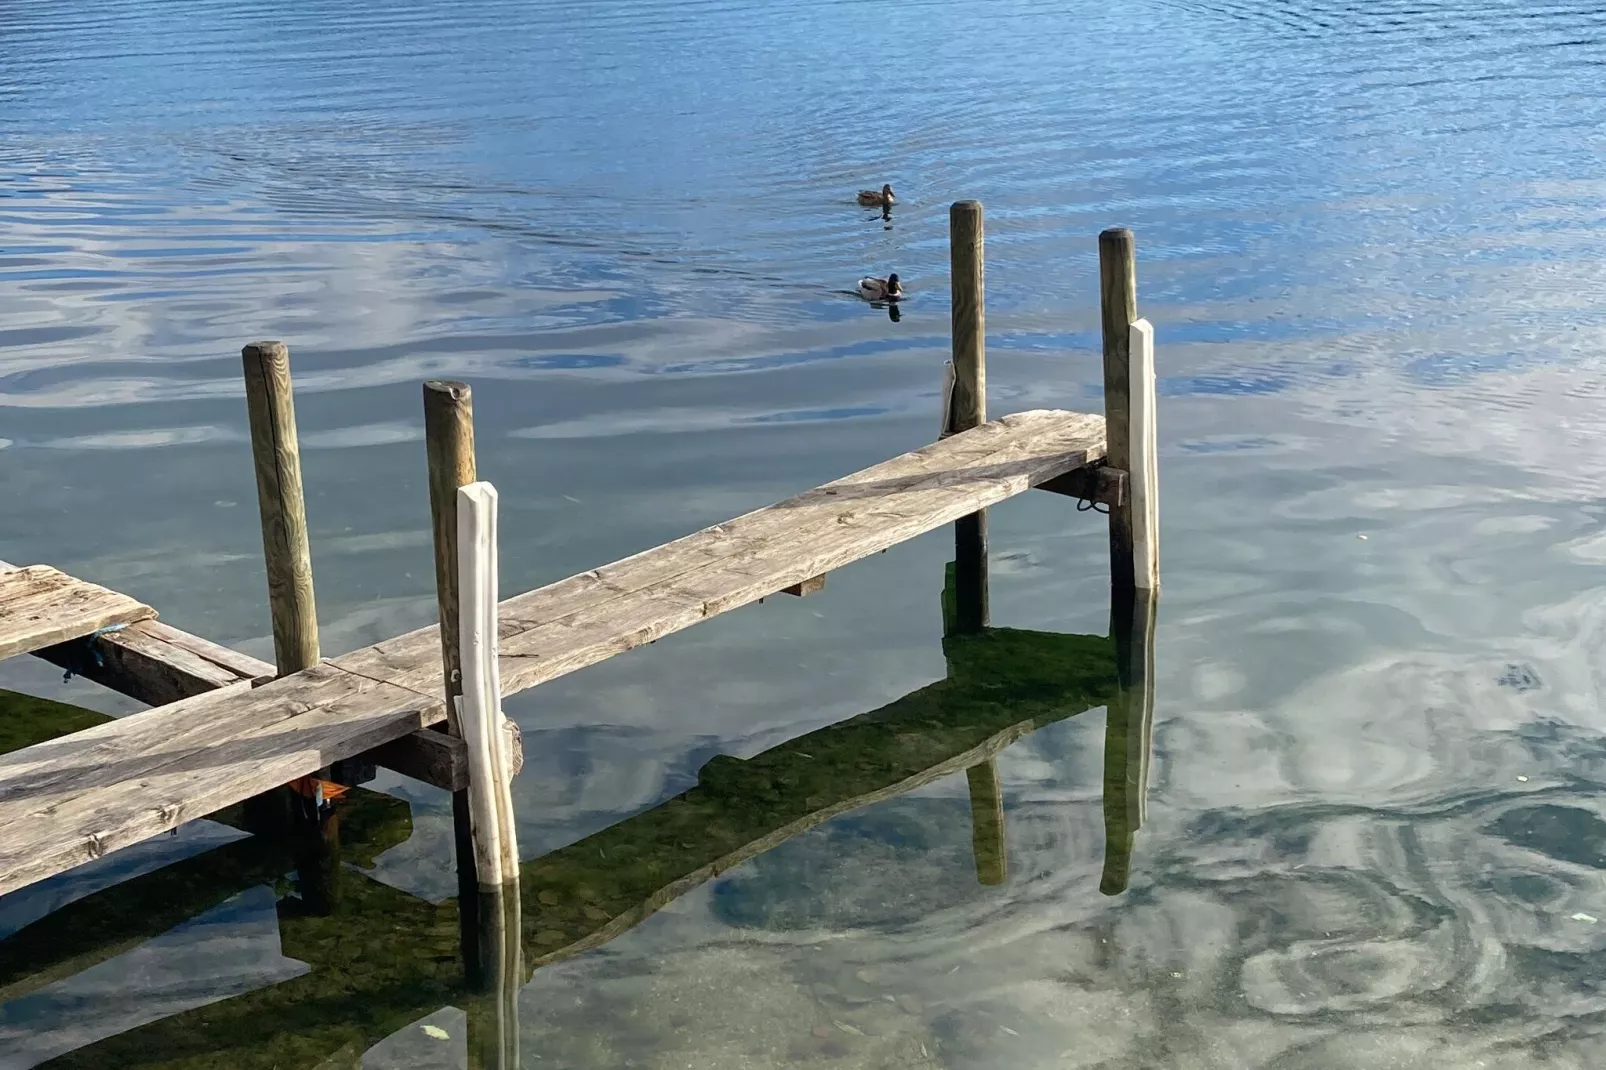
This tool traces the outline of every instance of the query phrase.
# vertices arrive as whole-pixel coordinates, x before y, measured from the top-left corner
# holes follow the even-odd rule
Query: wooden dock
[[[1101,705],[1108,706],[1103,784],[1107,839],[1103,864],[1105,890],[1129,873],[1133,830],[1147,757],[1152,678],[1138,677],[1154,599],[1142,596],[1113,615],[1112,625],[1130,629],[1107,637],[988,627],[974,633],[958,630],[955,566],[950,564],[943,589],[945,677],[885,706],[789,740],[745,760],[717,755],[700,770],[697,785],[641,813],[521,865],[522,941],[532,971],[615,939],[682,894],[834,817],[891,798],[962,770],[982,773],[970,779],[977,881],[993,884],[1008,852],[1003,822],[973,815],[1002,813],[992,759],[1006,746],[1038,730]],[[339,913],[328,918],[293,898],[281,902],[278,918],[283,952],[313,966],[308,975],[157,1021],[64,1057],[59,1066],[138,1066],[152,1052],[270,1070],[291,1058],[309,1066],[345,1051],[351,1068],[366,1047],[445,1004],[466,1009],[473,1029],[487,1032],[497,1008],[462,982],[453,958],[460,925],[456,899],[432,906],[364,875],[377,853],[408,838],[407,804],[357,788],[339,801],[343,870]],[[78,900],[0,942],[0,1001],[15,998],[119,954],[259,883],[275,880],[295,863],[286,844],[255,837],[230,843]],[[35,732],[68,731],[81,713],[40,699]],[[237,807],[216,818],[239,826]]]
[[[432,626],[330,658],[319,650],[286,346],[257,342],[243,351],[277,664],[271,665],[182,631],[136,600],[41,564],[0,567],[0,657],[32,654],[153,706],[147,710],[29,743],[0,756],[0,895],[203,817],[227,810],[255,832],[281,799],[324,839],[326,859],[307,866],[339,869],[340,845],[324,792],[361,783],[376,764],[453,791],[460,884],[460,950],[470,976],[511,945],[545,962],[618,932],[693,883],[830,815],[964,767],[970,775],[980,880],[1005,881],[1001,801],[990,755],[1050,714],[1049,707],[905,723],[900,737],[921,741],[878,779],[850,776],[852,752],[874,752],[877,735],[903,715],[885,713],[847,734],[837,803],[818,807],[816,791],[778,801],[698,855],[667,885],[631,889],[620,904],[589,904],[585,933],[554,921],[547,898],[519,913],[521,881],[562,898],[546,870],[527,864],[500,890],[475,881],[462,682],[500,679],[501,695],[520,692],[780,592],[801,596],[820,590],[831,572],[940,527],[955,527],[955,560],[945,613],[953,643],[1003,635],[989,626],[986,510],[1035,488],[1070,496],[1108,513],[1116,685],[1059,682],[1053,718],[1107,700],[1118,724],[1146,726],[1149,637],[1131,622],[1152,619],[1158,568],[1152,329],[1137,316],[1132,235],[1119,229],[1100,235],[1105,413],[1035,410],[986,418],[981,208],[961,201],[951,211],[954,347],[940,436],[932,443],[757,511],[498,603],[485,662],[464,665],[459,636],[459,564],[456,499],[476,482],[470,391],[464,384],[425,383],[425,424],[441,627]],[[1148,729],[1133,727],[1107,739],[1107,771],[1120,767],[1120,783],[1106,783],[1106,815],[1115,854],[1124,860],[1141,817]],[[713,770],[699,797],[717,801],[763,764],[758,759]],[[518,953],[498,958],[503,998],[523,973]],[[909,709],[945,708],[943,694],[976,697],[952,680]],[[517,750],[496,745],[496,779],[518,768]],[[1125,861],[1104,875],[1111,894],[1125,887]],[[485,597],[482,633],[493,620]]]
[[[438,628],[429,627],[321,662],[311,668],[252,687],[255,677],[240,676],[209,691],[0,757],[0,895],[402,738],[444,720]],[[693,535],[500,603],[502,693],[519,692],[797,585],[1103,460],[1103,419],[1081,413],[1037,411],[1002,418]],[[23,607],[61,602],[77,614],[43,627],[34,613],[0,609],[0,649],[68,657],[53,645],[94,635],[109,615],[138,620],[153,615],[138,603],[44,567],[0,572],[0,592],[21,592]]]

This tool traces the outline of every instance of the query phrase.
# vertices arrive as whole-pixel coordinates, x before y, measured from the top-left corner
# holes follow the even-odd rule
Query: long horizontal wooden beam
[[[186,632],[155,619],[142,619],[113,631],[82,630],[79,637],[29,651],[40,658],[119,693],[153,706],[165,705],[247,681],[258,684],[275,678],[274,665]],[[449,791],[461,790],[467,783],[466,751],[461,740],[427,728],[387,743],[361,758],[387,769]],[[0,580],[36,569],[19,569],[0,560]],[[515,765],[523,764],[515,736]]]
[[[867,557],[1102,459],[1105,448],[1103,419],[1088,414],[1038,410],[981,425],[742,517],[500,603],[502,693],[525,690]],[[428,627],[243,691],[215,692],[165,705],[0,758],[0,895],[419,730],[445,718],[436,627]]]

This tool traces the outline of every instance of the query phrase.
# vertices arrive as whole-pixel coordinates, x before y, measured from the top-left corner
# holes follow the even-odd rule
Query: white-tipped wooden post
[[[497,604],[498,600],[497,493],[493,485],[480,481],[457,489],[457,508],[460,610],[459,619],[462,689],[459,711],[470,767],[469,797],[477,878],[481,888],[497,888],[517,878],[519,861],[511,797],[511,768],[507,734],[503,728],[498,653]]]
[[[1138,590],[1157,590],[1159,586],[1158,474],[1156,424],[1156,393],[1153,326],[1146,320],[1139,318],[1129,328],[1130,378],[1130,444],[1131,466],[1129,477],[1133,542],[1134,584]]]

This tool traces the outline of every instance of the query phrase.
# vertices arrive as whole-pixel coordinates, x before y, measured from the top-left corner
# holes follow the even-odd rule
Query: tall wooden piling
[[[984,234],[983,211],[980,201],[956,201],[950,208],[952,387],[947,406],[948,434],[962,432],[986,422]],[[987,518],[985,509],[959,519],[955,524],[956,601],[957,625],[961,631],[978,631],[990,623],[987,586]]]
[[[457,491],[477,479],[471,389],[462,382],[431,380],[423,385],[426,447],[442,663],[447,716],[446,731],[461,738],[462,732],[456,702],[461,695],[461,663],[459,651],[459,588]],[[460,947],[469,983],[482,987],[488,979],[480,948],[478,908],[479,899],[474,860],[471,811],[468,790],[453,791],[452,805],[460,919]]]
[[[511,788],[513,770],[508,733],[503,730],[498,638],[498,498],[493,485],[478,481],[457,491],[460,612],[459,634],[462,692],[459,716],[469,760],[469,792],[473,824],[475,868],[478,880],[478,952],[485,971],[484,986],[494,994],[494,1011],[488,1021],[471,1023],[481,1065],[498,1070],[518,1070],[517,992],[522,982],[519,862]]]
[[[242,359],[274,643],[276,674],[281,677],[307,669],[321,659],[288,347],[279,341],[261,341],[244,346]],[[246,813],[249,826],[258,833],[291,839],[303,905],[313,913],[326,914],[334,909],[339,877],[339,819],[324,801],[324,783],[338,776],[328,767],[247,801]]]
[[[1110,228],[1099,235],[1100,286],[1102,322],[1104,402],[1106,426],[1106,457],[1109,467],[1131,473],[1130,394],[1130,329],[1136,315],[1135,238],[1128,228]],[[1129,598],[1133,585],[1133,530],[1130,492],[1109,507],[1109,535],[1112,599]]]
[[[1100,234],[1099,241],[1107,465],[1127,473],[1129,491],[1108,511],[1112,599],[1125,600],[1134,588],[1153,589],[1158,586],[1157,471],[1155,452],[1155,397],[1152,327],[1136,315],[1135,235],[1127,228],[1110,228]]]
[[[277,671],[281,677],[317,664],[320,654],[297,433],[293,403],[288,347],[278,341],[262,341],[245,346],[242,352],[249,421],[258,494]]]

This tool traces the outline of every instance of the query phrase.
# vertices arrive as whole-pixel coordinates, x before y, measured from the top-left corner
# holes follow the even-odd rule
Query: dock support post
[[[478,882],[480,954],[488,987],[494,995],[495,1012],[477,1037],[484,1067],[514,1070],[518,1067],[516,996],[522,982],[519,862],[511,788],[512,766],[508,735],[503,729],[498,652],[498,495],[490,483],[476,482],[457,490],[460,612],[459,625],[462,689],[459,719],[467,746],[475,870]]]
[[[461,665],[459,651],[459,590],[457,491],[477,479],[471,390],[466,383],[436,380],[423,383],[423,398],[429,494],[432,522],[435,573],[448,734],[463,737],[455,698],[461,695]],[[460,951],[470,985],[484,984],[486,965],[479,954],[478,887],[474,866],[472,824],[468,789],[452,792],[455,863],[458,881],[460,921]]]
[[[1109,533],[1112,606],[1130,599],[1133,589],[1153,590],[1158,587],[1157,476],[1152,326],[1136,316],[1135,237],[1128,228],[1110,228],[1099,235],[1104,387],[1108,466],[1127,472],[1129,492],[1109,510]]]
[[[277,676],[290,675],[316,664],[321,658],[288,347],[279,341],[261,341],[243,346],[242,361],[266,571]],[[336,777],[335,771],[327,768],[248,801],[248,821],[256,830],[270,835],[287,834],[293,839],[303,903],[314,913],[332,911],[339,877],[338,821],[323,796],[322,782]]]
[[[272,621],[276,668],[281,677],[317,664],[320,654],[296,424],[294,414],[288,347],[274,340],[245,345],[242,356]]]
[[[1146,796],[1154,702],[1154,640],[1158,593],[1154,588],[1138,588],[1112,608],[1112,637],[1116,648],[1117,692],[1107,708],[1103,784],[1103,811],[1107,848],[1099,891],[1108,896],[1120,895],[1127,887],[1135,835],[1146,820]]]
[[[979,200],[956,201],[950,208],[952,391],[946,399],[947,435],[977,427],[986,421],[984,239],[983,208]],[[987,514],[984,509],[955,522],[956,607],[957,627],[960,632],[977,632],[989,624],[987,569]]]

